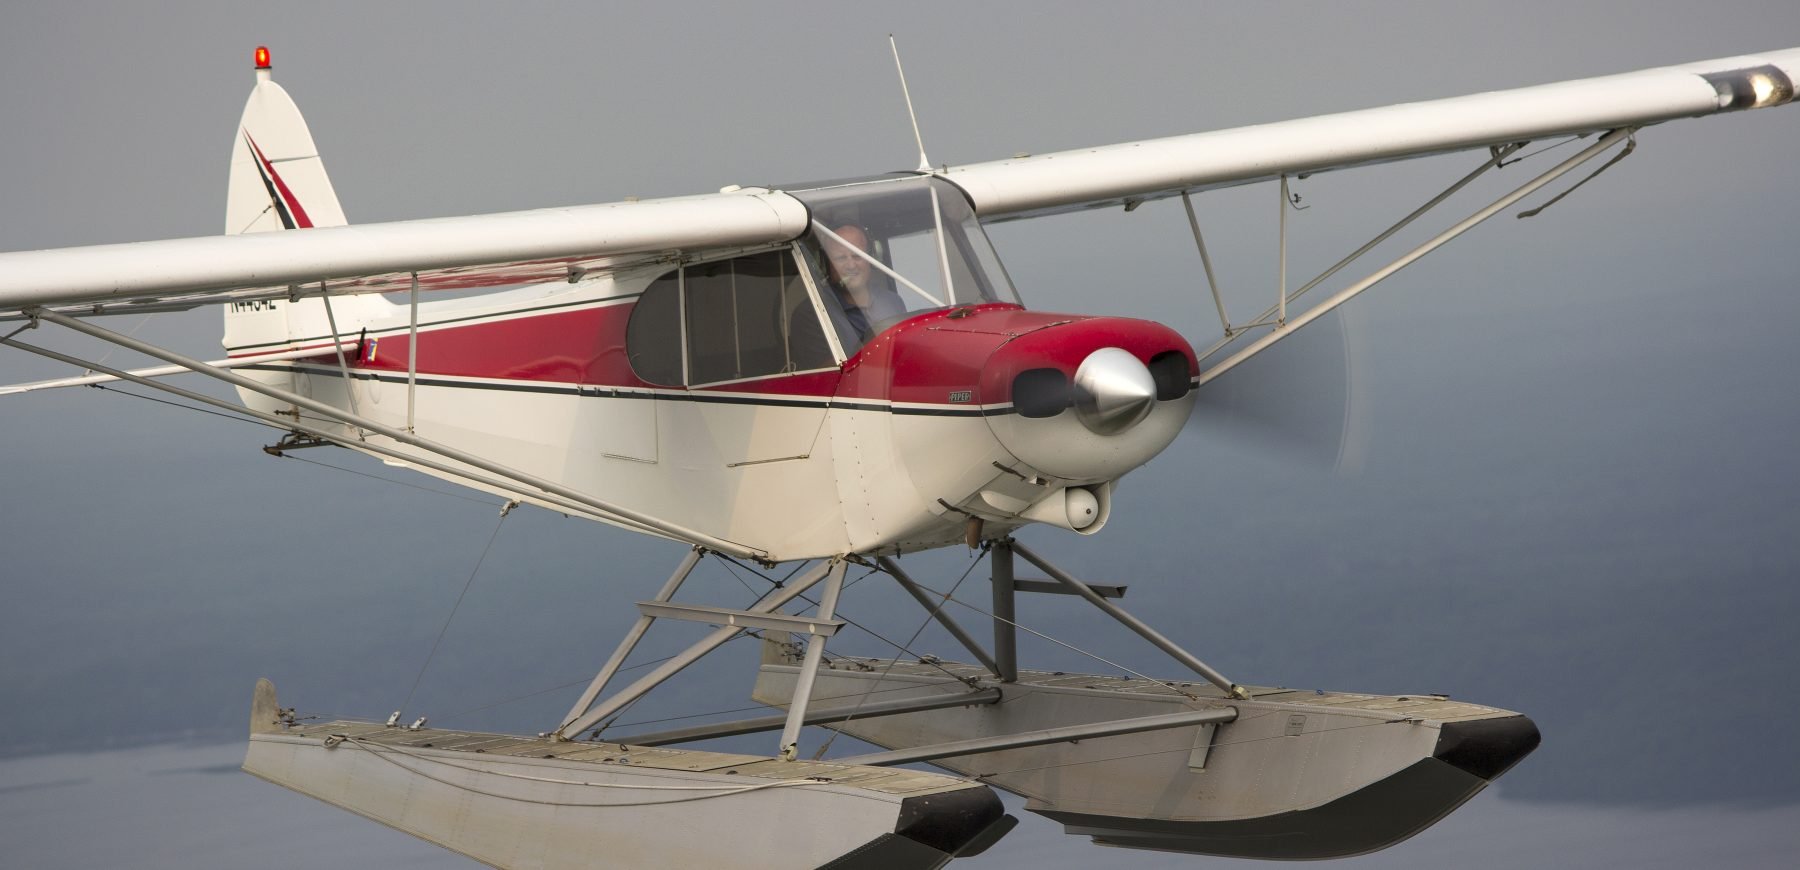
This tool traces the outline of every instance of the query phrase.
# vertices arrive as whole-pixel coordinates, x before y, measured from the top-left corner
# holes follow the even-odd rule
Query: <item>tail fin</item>
[[[306,123],[288,93],[271,78],[266,49],[258,49],[257,81],[241,118],[232,150],[225,227],[226,235],[287,229],[342,226],[347,222]]]
[[[226,235],[342,226],[348,224],[306,123],[290,96],[271,78],[268,49],[259,47],[256,52],[256,81],[235,134],[230,166],[225,223]],[[229,350],[270,350],[330,334],[324,302],[314,297],[296,302],[261,302],[225,306],[223,344]],[[372,317],[391,311],[392,304],[377,295],[336,298],[331,305],[339,335],[353,335]]]

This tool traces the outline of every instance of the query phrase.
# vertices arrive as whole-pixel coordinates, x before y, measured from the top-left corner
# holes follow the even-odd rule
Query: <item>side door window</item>
[[[627,327],[626,353],[633,371],[641,381],[660,386],[705,385],[835,367],[837,362],[791,250],[783,249],[749,256],[685,266],[657,277],[637,300]]]
[[[789,249],[686,267],[687,384],[698,385],[750,379],[835,366],[835,360],[824,338],[815,309]]]
[[[766,472],[767,463],[809,459],[824,422],[839,360],[823,329],[819,310],[791,247],[740,257],[689,264],[657,277],[639,298],[627,327],[627,357],[641,382],[686,389],[689,398],[707,397],[709,401],[685,401],[661,392],[654,401],[658,457],[683,468],[748,468]],[[828,376],[777,403],[733,397],[733,393],[758,391],[757,381],[808,372]]]

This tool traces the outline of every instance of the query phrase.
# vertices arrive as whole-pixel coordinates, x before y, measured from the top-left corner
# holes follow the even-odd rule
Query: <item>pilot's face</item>
[[[851,294],[856,304],[866,306],[868,302],[867,293],[870,276],[870,266],[866,259],[835,240],[827,238],[824,244],[832,279],[841,287]],[[831,230],[863,253],[869,249],[866,235],[859,227],[847,225]]]

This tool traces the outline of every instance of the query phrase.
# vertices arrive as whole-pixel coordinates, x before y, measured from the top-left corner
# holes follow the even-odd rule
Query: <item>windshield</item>
[[[851,355],[875,334],[913,313],[982,302],[1016,302],[1016,294],[961,191],[949,183],[930,177],[913,177],[793,193],[811,209],[813,224],[800,246],[812,268],[826,308],[846,353]]]

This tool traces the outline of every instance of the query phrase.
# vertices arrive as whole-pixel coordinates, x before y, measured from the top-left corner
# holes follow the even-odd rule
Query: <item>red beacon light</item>
[[[260,70],[267,70],[271,68],[271,59],[269,49],[265,46],[258,46],[255,50],[254,55],[255,69]]]

